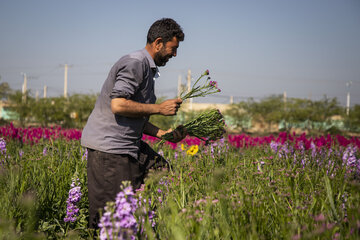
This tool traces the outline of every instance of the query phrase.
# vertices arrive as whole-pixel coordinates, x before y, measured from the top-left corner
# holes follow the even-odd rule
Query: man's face
[[[155,64],[158,66],[165,66],[167,62],[171,57],[176,56],[178,45],[179,47],[179,42],[176,37],[172,37],[174,38],[170,41],[166,42],[165,46],[162,42],[162,46],[159,51],[155,54],[154,59]]]

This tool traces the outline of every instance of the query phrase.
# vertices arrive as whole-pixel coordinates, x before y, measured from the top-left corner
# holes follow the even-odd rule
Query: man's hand
[[[176,143],[182,140],[187,136],[187,132],[186,128],[181,125],[179,126],[174,130],[170,129],[166,131],[163,132],[163,134],[169,133],[172,132],[173,136],[173,140],[170,141]],[[161,136],[160,137],[161,139]]]
[[[160,104],[159,105],[159,113],[162,115],[166,116],[170,116],[175,115],[180,107],[182,101],[179,97],[178,99],[170,99],[165,101]]]

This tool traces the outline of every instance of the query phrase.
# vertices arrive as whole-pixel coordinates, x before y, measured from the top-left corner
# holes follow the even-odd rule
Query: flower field
[[[237,135],[227,135],[224,139],[205,145],[198,138],[188,138],[177,144],[166,143],[156,150],[168,160],[171,166],[170,171],[150,172],[144,186],[135,192],[125,183],[124,189],[102,214],[101,228],[99,232],[101,239],[114,239],[119,236],[135,239],[321,239],[360,239],[360,139],[355,137],[333,136],[312,136],[281,133],[275,136],[256,137],[243,134]],[[92,239],[93,233],[87,228],[88,204],[87,200],[86,151],[80,145],[81,131],[76,129],[46,128],[17,128],[12,125],[0,127],[0,239]],[[155,145],[159,140],[144,135],[144,140]]]

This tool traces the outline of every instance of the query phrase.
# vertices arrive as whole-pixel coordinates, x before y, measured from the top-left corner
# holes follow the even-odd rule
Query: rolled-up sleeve
[[[116,74],[116,78],[115,83],[110,95],[111,98],[123,98],[130,99],[135,93],[143,80],[144,71],[143,68],[143,63],[137,59],[129,58],[123,65]]]

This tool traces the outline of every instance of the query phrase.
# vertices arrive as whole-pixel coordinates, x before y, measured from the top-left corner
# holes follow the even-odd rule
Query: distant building
[[[220,112],[223,112],[229,109],[231,105],[232,104],[226,104],[208,103],[183,103],[181,106],[181,110],[186,111],[197,111],[209,109],[213,109],[215,108],[220,110]]]
[[[0,119],[7,120],[14,120],[14,115],[9,109],[9,105],[7,101],[0,100]]]

